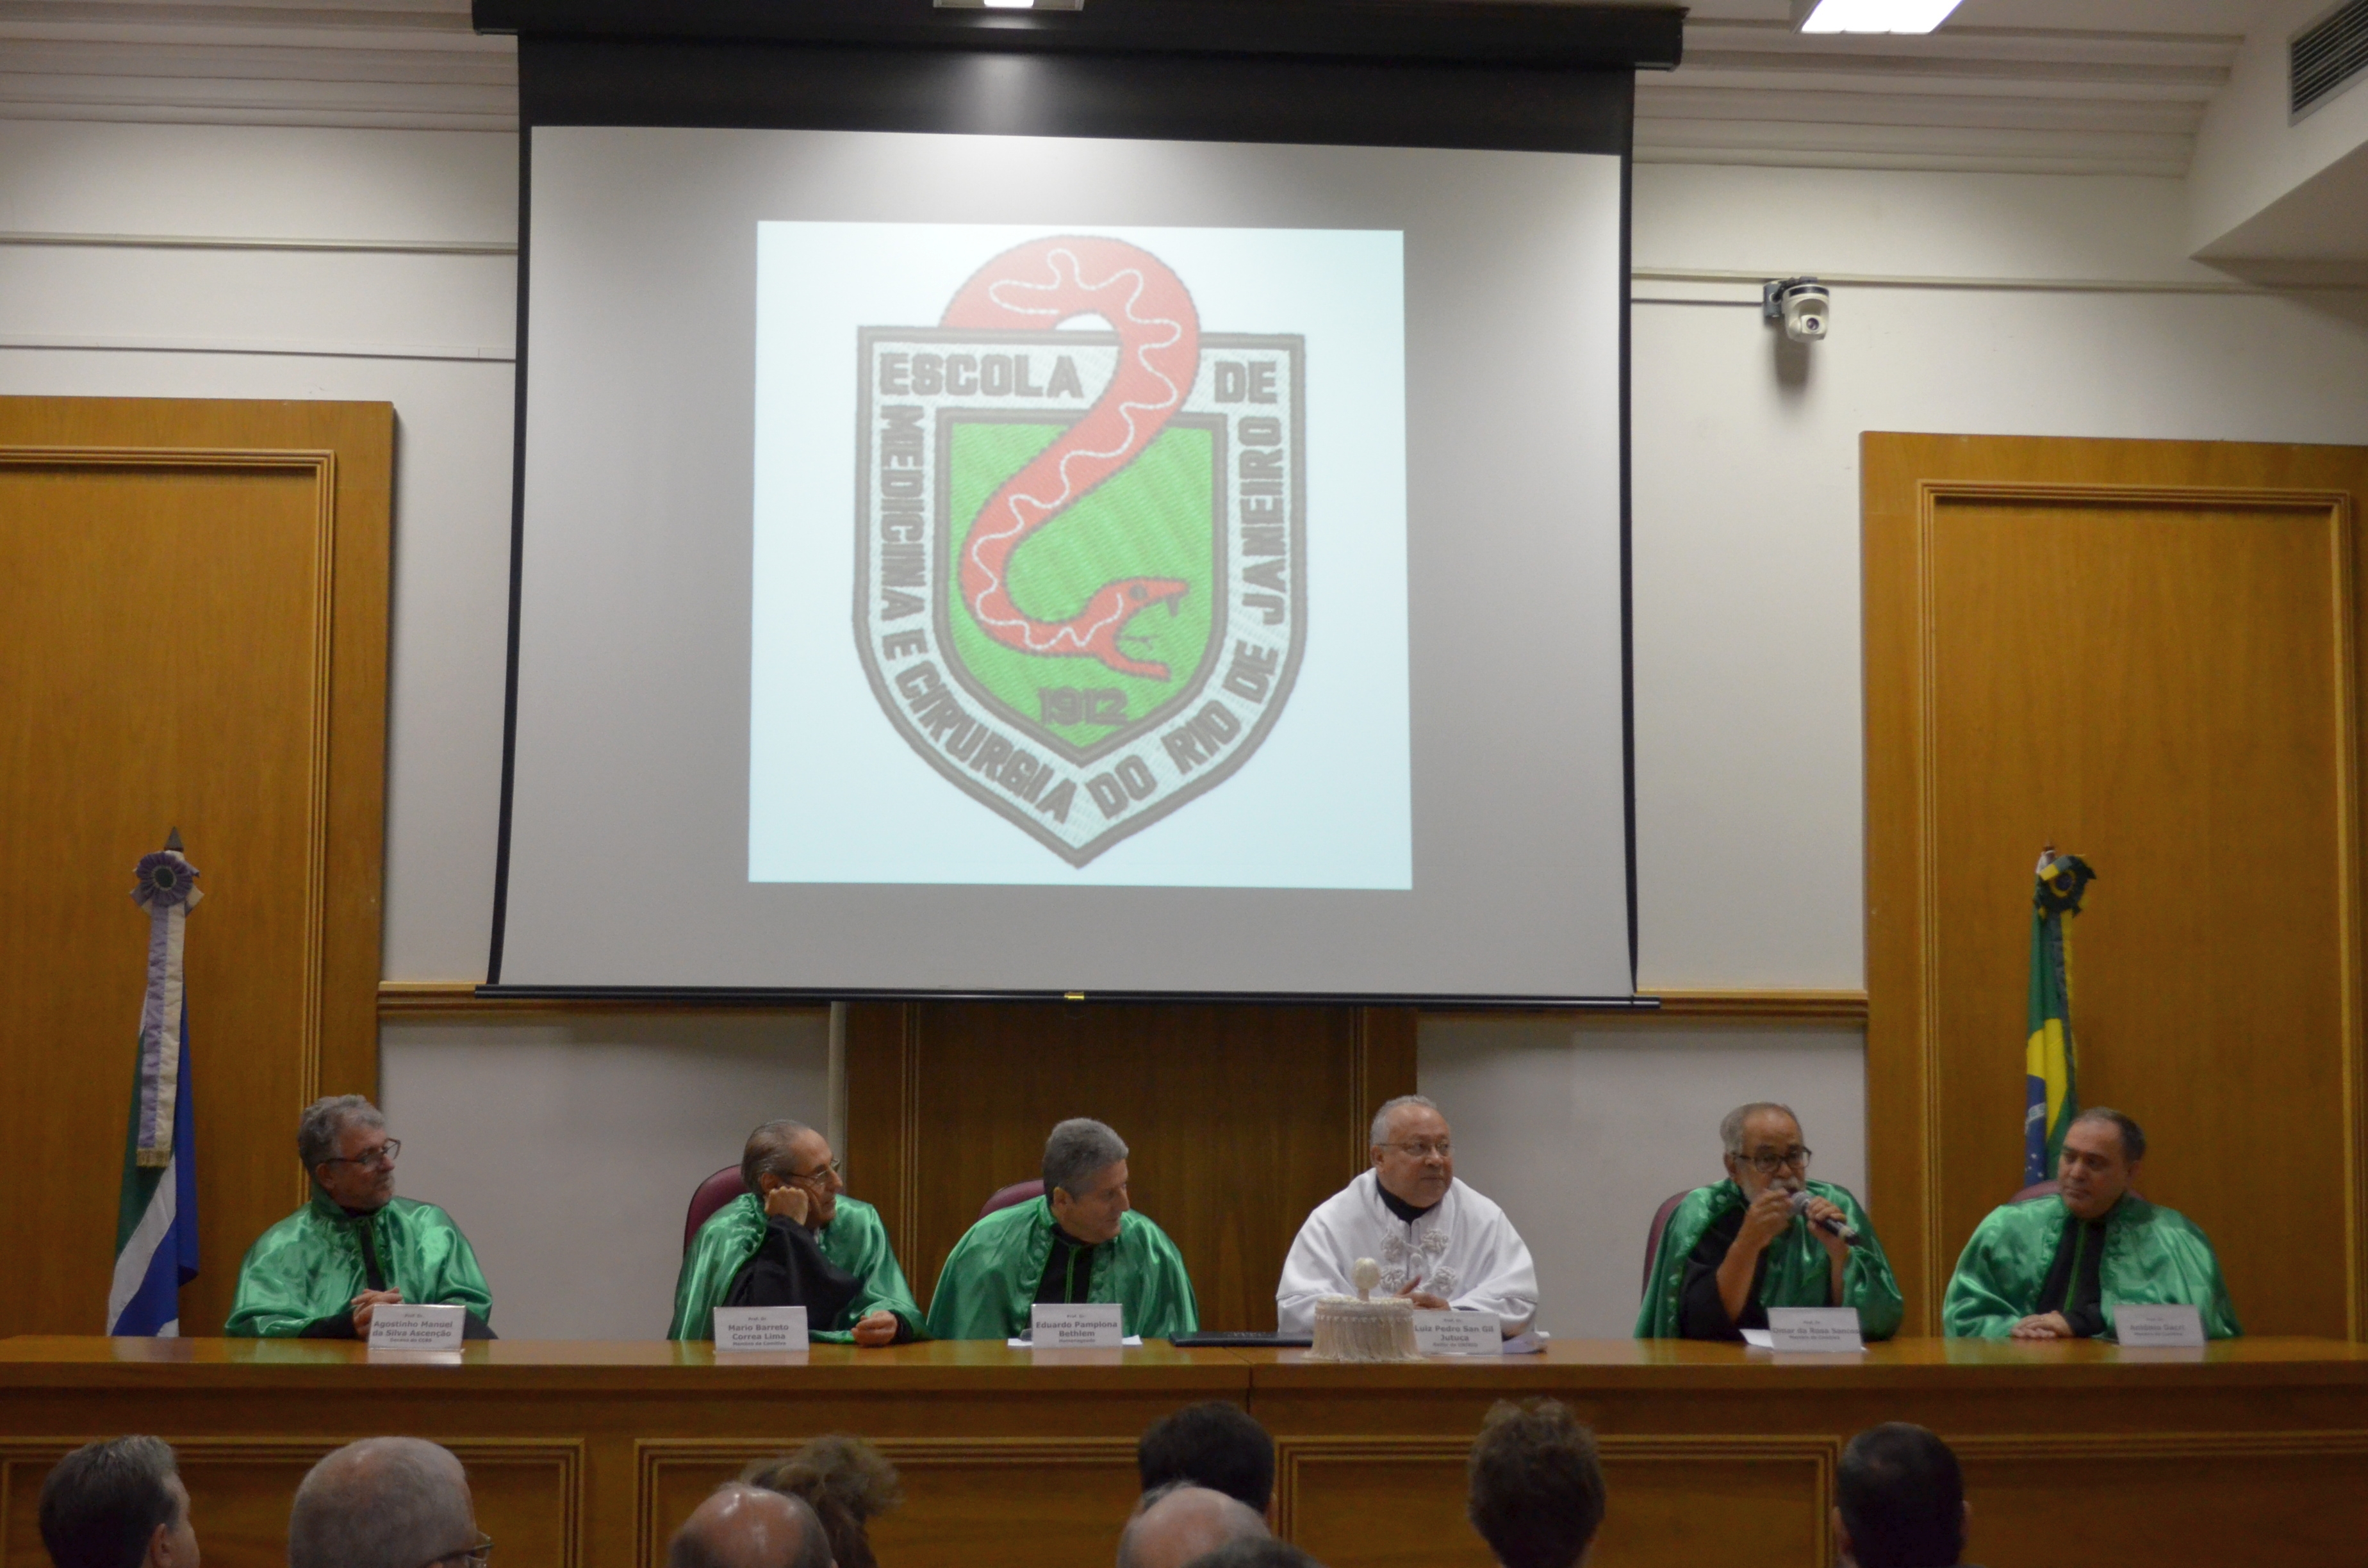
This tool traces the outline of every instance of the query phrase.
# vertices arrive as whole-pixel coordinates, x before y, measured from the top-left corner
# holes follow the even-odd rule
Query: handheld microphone
[[[1844,1220],[1812,1218],[1809,1222],[1816,1227],[1836,1236],[1850,1246],[1863,1245],[1862,1236],[1857,1228]],[[1812,1196],[1806,1189],[1795,1189],[1791,1195],[1791,1205],[1795,1214],[1805,1216]]]

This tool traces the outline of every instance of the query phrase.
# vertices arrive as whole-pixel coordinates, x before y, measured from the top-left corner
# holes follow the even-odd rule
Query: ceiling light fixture
[[[1793,0],[1793,12],[1795,29],[1806,33],[1863,33],[1923,34],[1934,31],[1956,7],[1960,0]]]
[[[1063,11],[1077,11],[1083,8],[1084,0],[932,0],[936,8],[974,9],[979,8],[1009,9],[1035,9]]]

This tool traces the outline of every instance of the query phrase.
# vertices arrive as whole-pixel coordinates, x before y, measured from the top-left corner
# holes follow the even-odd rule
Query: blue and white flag
[[[199,873],[181,855],[177,833],[164,850],[141,859],[133,898],[147,907],[152,921],[147,987],[131,1095],[119,1215],[116,1264],[108,1303],[108,1333],[117,1335],[170,1336],[178,1335],[178,1290],[199,1272],[191,1082],[183,968],[186,915],[202,896],[194,885]]]

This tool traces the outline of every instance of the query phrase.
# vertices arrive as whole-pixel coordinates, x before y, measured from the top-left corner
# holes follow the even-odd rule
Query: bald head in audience
[[[717,1489],[685,1521],[669,1543],[668,1568],[834,1568],[828,1540],[819,1517],[802,1498],[733,1481]]]
[[[412,1437],[375,1437],[352,1443],[327,1455],[312,1469],[297,1490],[290,1517],[288,1560],[290,1568],[452,1568],[481,1557],[483,1544],[465,1473],[457,1458],[438,1444]]]
[[[1121,1536],[1117,1555],[1117,1568],[1178,1568],[1234,1541],[1268,1537],[1265,1518],[1242,1502],[1209,1488],[1181,1483],[1160,1487],[1145,1494]]]

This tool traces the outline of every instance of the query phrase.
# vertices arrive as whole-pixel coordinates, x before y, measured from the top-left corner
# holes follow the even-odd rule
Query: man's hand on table
[[[1415,1308],[1421,1310],[1442,1311],[1451,1309],[1451,1302],[1435,1294],[1418,1290],[1419,1279],[1411,1282],[1398,1292],[1399,1296],[1410,1299]]]
[[[399,1290],[364,1290],[353,1299],[350,1309],[355,1331],[359,1336],[367,1337],[376,1305],[401,1303],[404,1298]]]
[[[2067,1320],[2058,1312],[2023,1317],[2011,1331],[2011,1337],[2022,1340],[2066,1339],[2075,1337]]]
[[[891,1312],[883,1310],[871,1312],[858,1322],[852,1329],[853,1339],[858,1346],[875,1346],[894,1343],[899,1328],[898,1319]]]

